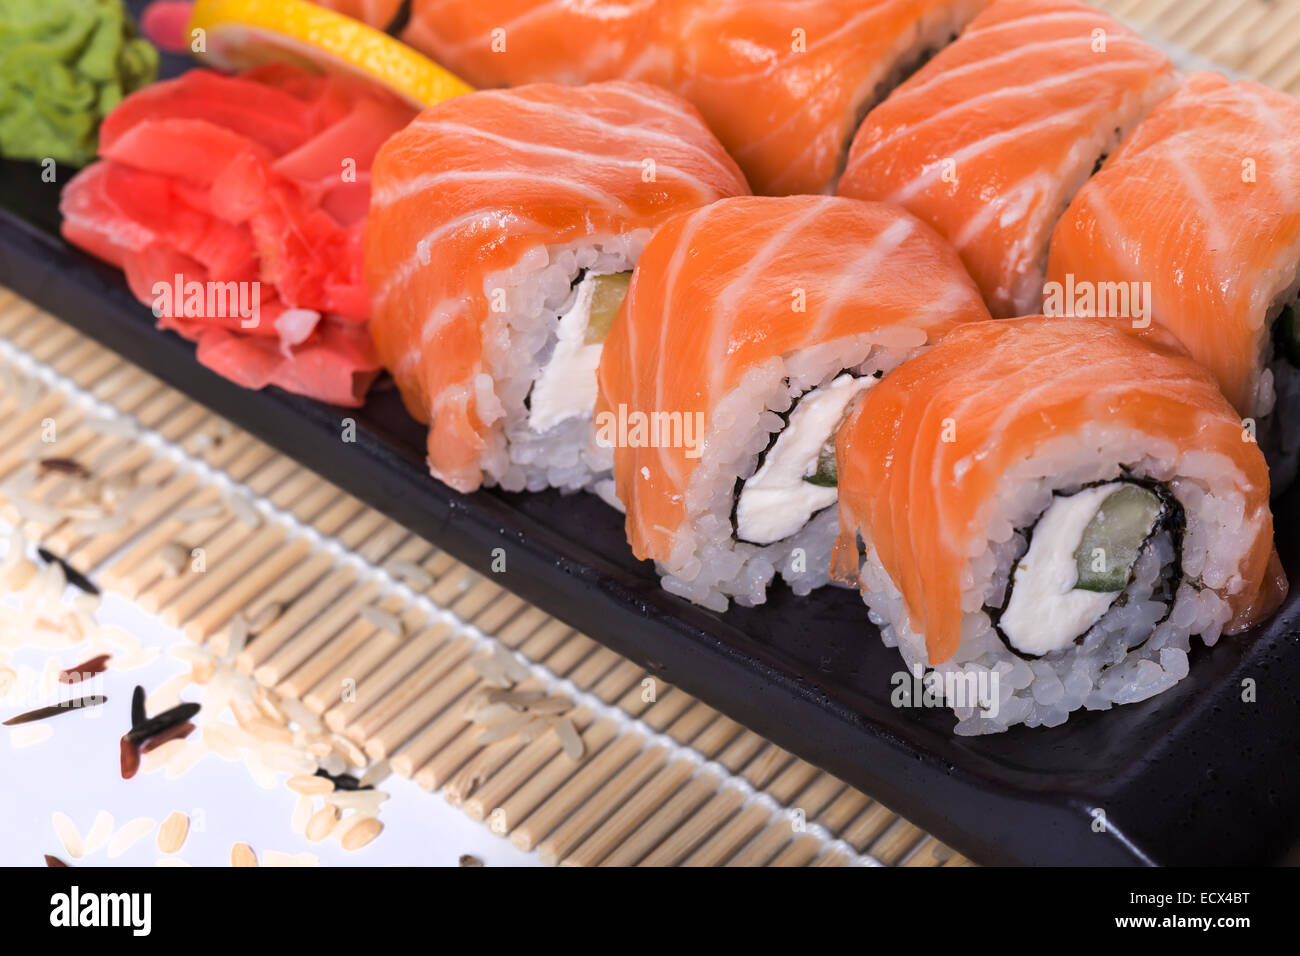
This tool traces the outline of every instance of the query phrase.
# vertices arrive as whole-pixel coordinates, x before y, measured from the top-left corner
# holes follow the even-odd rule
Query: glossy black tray
[[[38,165],[0,161],[0,281],[487,574],[495,547],[506,548],[504,586],[816,765],[837,774],[981,863],[1096,864],[1226,864],[1280,862],[1300,840],[1300,608],[1294,595],[1266,628],[1193,652],[1190,678],[1153,700],[1104,712],[1075,714],[1064,726],[975,738],[954,737],[949,712],[892,707],[890,677],[901,669],[901,658],[881,643],[856,594],[828,587],[803,600],[777,585],[765,607],[715,614],[663,593],[650,565],[634,561],[624,541],[621,517],[590,495],[456,493],[427,477],[421,428],[407,416],[393,390],[376,392],[361,411],[328,407],[272,389],[257,393],[238,388],[196,364],[190,343],[154,329],[152,313],[132,297],[119,273],[64,243],[57,233],[58,186],[41,182]],[[1300,578],[1300,545],[1294,533],[1300,512],[1300,490],[1277,504],[1278,545],[1292,578]],[[339,442],[339,419],[346,414],[357,420],[357,443]],[[1242,701],[1242,682],[1249,677],[1257,687],[1255,703]]]

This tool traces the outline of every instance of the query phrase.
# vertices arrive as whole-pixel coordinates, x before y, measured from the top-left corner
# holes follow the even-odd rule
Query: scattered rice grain
[[[378,607],[367,605],[360,609],[360,616],[378,629],[390,633],[399,638],[404,637],[404,631],[402,623],[398,617],[393,614]]]
[[[113,832],[115,822],[112,814],[106,810],[102,810],[97,813],[92,825],[85,838],[83,848],[83,855],[88,856],[96,852],[106,845]]]
[[[339,807],[328,804],[311,815],[305,826],[305,837],[312,842],[319,842],[327,838],[340,818]]]
[[[290,823],[292,832],[297,835],[304,835],[308,824],[314,813],[314,802],[311,796],[300,796],[295,804]]]
[[[67,856],[74,860],[82,858],[83,853],[83,840],[74,822],[65,814],[61,812],[55,812],[52,816],[52,822],[53,828]]]
[[[226,500],[231,511],[239,521],[252,528],[258,528],[262,522],[261,515],[249,500],[241,494],[233,493],[228,496]]]
[[[140,817],[128,822],[113,835],[108,844],[108,858],[118,858],[155,827],[155,822],[152,818]]]
[[[232,846],[231,855],[231,867],[257,867],[258,863],[256,855],[249,845],[241,842],[237,842]]]
[[[573,723],[568,718],[552,718],[552,725],[558,737],[567,756],[576,761],[581,759],[585,752],[585,746]]]
[[[393,575],[405,581],[414,589],[418,591],[424,591],[431,587],[434,581],[431,575],[423,568],[411,561],[395,557],[386,563],[385,568]]]
[[[285,785],[291,790],[302,795],[310,796],[321,795],[330,793],[335,789],[333,781],[327,777],[320,776],[314,775],[295,775],[288,778]]]
[[[164,575],[169,578],[174,578],[179,576],[186,566],[191,554],[190,550],[179,543],[173,541],[165,544],[157,551],[156,559],[162,568]]]
[[[181,509],[174,514],[174,519],[183,523],[192,523],[216,517],[224,512],[224,506],[220,503],[212,503],[206,505],[194,506]]]
[[[353,851],[360,849],[372,842],[383,831],[383,824],[375,817],[364,817],[343,833],[341,842],[344,850]]]
[[[188,815],[180,810],[172,812],[163,822],[159,829],[156,842],[160,852],[169,855],[178,852],[183,846],[188,836],[190,821]]]

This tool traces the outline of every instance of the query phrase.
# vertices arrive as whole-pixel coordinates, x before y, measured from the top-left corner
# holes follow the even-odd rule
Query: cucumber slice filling
[[[1125,484],[1104,499],[1099,509],[1084,529],[1080,542],[1074,553],[1078,576],[1075,588],[1095,592],[1119,592],[1125,587],[1139,551],[1150,535],[1163,509],[1162,502],[1154,492],[1135,484]]]
[[[1011,649],[1022,656],[1036,657],[1063,649],[1080,640],[1117,603],[1123,604],[1136,562],[1163,528],[1173,537],[1176,570],[1182,537],[1174,498],[1135,482],[1121,480],[1088,486],[1072,494],[1058,494],[1025,534],[1029,545],[1012,569],[1003,607],[987,609],[1002,638]],[[1165,569],[1157,590],[1171,599]]]

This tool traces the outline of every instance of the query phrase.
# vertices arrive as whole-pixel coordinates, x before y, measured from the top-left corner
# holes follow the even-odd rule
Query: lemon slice
[[[194,54],[219,69],[237,71],[268,62],[288,62],[305,67],[359,75],[379,83],[420,108],[473,90],[471,86],[403,43],[360,22],[302,0],[196,0],[186,34],[194,48],[197,30],[202,30],[203,48]]]

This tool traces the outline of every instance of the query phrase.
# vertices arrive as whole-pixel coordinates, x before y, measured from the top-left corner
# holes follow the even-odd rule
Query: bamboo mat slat
[[[536,849],[547,862],[570,865],[966,866],[969,861],[861,792],[821,772],[519,599],[260,442],[7,291],[0,290],[0,486],[11,490],[37,455],[50,453],[40,431],[51,420],[58,424],[57,454],[85,462],[105,481],[128,478],[156,489],[121,528],[88,534],[66,516],[42,524],[19,512],[12,496],[0,492],[0,517],[39,539],[101,584],[160,614],[192,641],[224,654],[259,614],[274,618],[236,657],[237,667],[255,679],[270,709],[279,701],[298,701],[344,739],[355,767],[388,758],[395,771],[444,797],[524,850]],[[1142,31],[1300,95],[1300,0],[1102,0],[1097,4]],[[517,687],[567,696],[575,706],[565,714],[580,733],[586,753],[576,762],[564,753],[555,733],[481,743],[482,728],[464,717],[465,704],[485,685],[472,660],[497,644],[518,655],[528,675]],[[69,477],[50,473],[31,482],[20,497],[52,507],[77,490]],[[207,561],[204,575],[168,576],[159,565],[158,551],[173,543]],[[102,424],[126,416],[139,424],[147,441],[114,434]],[[417,589],[390,569],[417,566],[430,583]],[[377,626],[372,606],[400,619],[400,635]],[[208,506],[212,515],[182,521],[182,512]],[[342,700],[337,689],[345,680],[355,683],[355,695]]]

